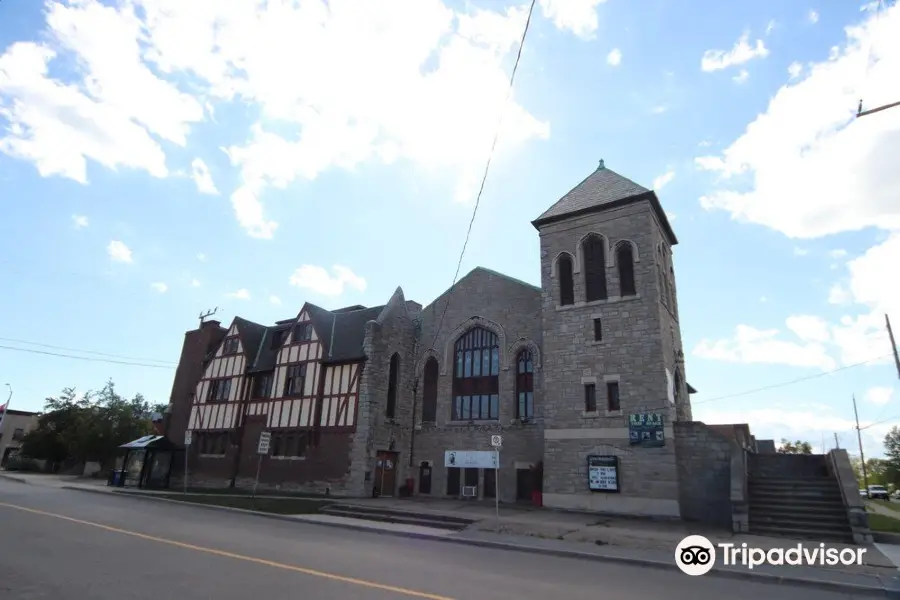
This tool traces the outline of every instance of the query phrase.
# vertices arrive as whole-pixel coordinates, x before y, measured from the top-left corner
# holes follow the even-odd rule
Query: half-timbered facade
[[[294,317],[266,326],[238,317],[221,332],[190,397],[172,400],[191,404],[186,427],[193,432],[189,472],[194,484],[252,486],[258,465],[257,442],[262,431],[271,432],[271,447],[261,464],[259,485],[358,496],[408,494],[525,500],[542,479],[545,501],[555,506],[584,509],[613,505],[616,510],[670,515],[677,512],[678,493],[672,442],[643,450],[629,446],[628,414],[650,412],[664,415],[666,422],[690,419],[690,389],[685,378],[671,251],[677,241],[654,193],[603,167],[599,168],[533,223],[541,238],[540,287],[480,267],[473,270],[426,307],[405,299],[399,287],[384,305],[369,308],[357,305],[331,311],[307,302]],[[624,472],[619,495],[598,495],[588,490],[586,459],[593,454],[616,456]],[[491,450],[491,435],[501,435],[500,475],[483,465],[459,465],[447,457],[454,453]],[[196,353],[181,359],[196,365]]]

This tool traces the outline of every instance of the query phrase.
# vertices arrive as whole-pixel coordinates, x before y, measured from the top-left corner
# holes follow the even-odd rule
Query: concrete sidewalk
[[[400,512],[478,518],[474,526],[460,532],[326,515],[281,515],[193,503],[189,506],[228,511],[276,519],[445,542],[488,547],[511,551],[538,553],[597,561],[611,561],[670,570],[675,569],[674,549],[679,541],[688,534],[706,535],[713,543],[724,542],[766,549],[793,547],[802,542],[796,540],[746,535],[737,535],[700,529],[680,522],[667,522],[563,513],[546,510],[512,507],[502,507],[499,533],[493,508],[482,505],[452,501],[414,501],[403,499],[377,499],[347,500],[334,498],[338,502]],[[897,566],[875,545],[866,547],[865,564],[861,566],[759,566],[751,570],[746,567],[717,564],[712,573],[723,577],[763,580],[775,583],[794,583],[826,589],[882,595],[889,591],[900,597],[900,582]],[[0,474],[5,477],[27,483],[95,493],[129,496],[149,500],[184,504],[176,500],[162,498],[158,495],[107,487],[103,481],[48,476]],[[892,553],[900,548],[887,548]],[[828,547],[843,547],[837,543]]]

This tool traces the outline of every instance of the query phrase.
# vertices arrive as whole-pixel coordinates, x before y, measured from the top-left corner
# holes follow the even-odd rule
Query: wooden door
[[[419,494],[431,494],[432,484],[432,467],[427,462],[423,462],[420,464],[419,479]]]
[[[377,453],[375,475],[375,486],[378,491],[378,495],[388,497],[394,497],[396,489],[396,474],[398,454],[397,452],[380,451]]]

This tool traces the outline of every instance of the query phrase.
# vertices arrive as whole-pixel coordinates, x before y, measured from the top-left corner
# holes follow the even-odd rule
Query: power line
[[[515,61],[511,73],[507,92],[498,121],[490,151],[487,160],[472,214],[454,277],[448,292],[453,289],[457,281],[467,246],[483,193],[492,160],[501,132],[507,105],[513,90],[514,81],[520,61],[532,18],[536,0],[532,0],[529,10]],[[442,324],[450,303],[451,295],[448,294],[437,326],[431,346],[433,347],[436,342],[441,330]]]
[[[0,349],[14,351],[69,358],[74,359],[92,362],[100,362],[125,365],[146,367],[151,368],[174,369],[174,366],[115,360],[81,356],[37,350],[0,345]]]
[[[881,355],[861,362],[843,366],[832,370],[784,382],[731,394],[691,403],[692,406],[700,404],[734,398],[747,395],[778,388],[830,375],[838,372],[857,367],[891,356],[891,354]]]
[[[30,345],[64,351],[81,353],[127,360],[160,363],[170,366],[175,366],[178,364],[173,361],[123,355],[86,350],[75,348],[64,347],[10,338],[0,337],[0,341],[10,342]]]

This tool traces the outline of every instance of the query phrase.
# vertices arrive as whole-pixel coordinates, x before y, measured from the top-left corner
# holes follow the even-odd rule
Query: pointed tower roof
[[[606,167],[604,162],[601,158],[598,168],[531,223],[536,228],[564,219],[617,207],[643,200],[649,200],[673,246],[678,243],[655,193],[648,189]]]

